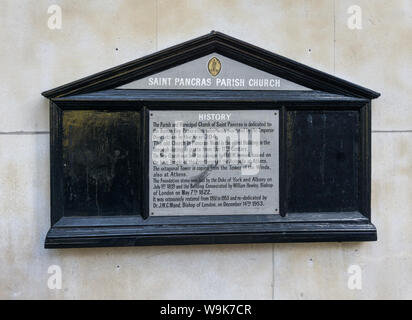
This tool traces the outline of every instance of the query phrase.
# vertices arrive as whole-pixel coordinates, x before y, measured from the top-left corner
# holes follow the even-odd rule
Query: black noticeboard
[[[371,181],[371,101],[380,94],[217,32],[212,33],[43,93],[50,100],[51,154],[51,227],[46,237],[45,248],[230,243],[344,241],[372,241],[377,239],[376,229],[371,221],[370,197]]]

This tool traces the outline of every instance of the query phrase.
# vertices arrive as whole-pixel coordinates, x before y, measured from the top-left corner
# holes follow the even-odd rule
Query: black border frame
[[[261,91],[213,92],[199,92],[179,90],[165,90],[155,94],[150,90],[127,90],[127,98],[123,89],[105,93],[99,97],[87,95],[53,99],[50,104],[50,118],[51,194],[51,227],[46,237],[45,248],[54,248],[125,246],[239,243],[308,242],[339,241],[377,241],[377,232],[370,219],[370,180],[371,156],[370,101],[366,99],[334,95],[329,96],[313,91],[308,96],[308,92],[290,91],[285,94],[275,92],[263,99]],[[204,216],[155,217],[149,216],[147,205],[148,171],[146,167],[148,160],[148,115],[150,110],[160,109],[270,109],[279,110],[280,198],[280,215]],[[143,215],[102,217],[63,217],[63,181],[61,140],[62,136],[62,114],[64,110],[92,110],[141,110],[144,134],[141,170],[145,177],[142,181],[143,199]],[[361,157],[360,161],[359,188],[360,196],[359,211],[353,212],[303,213],[288,213],[286,205],[286,120],[286,111],[299,109],[358,110],[360,114]],[[196,99],[196,94],[201,95],[202,99]],[[227,100],[233,94],[235,98]]]

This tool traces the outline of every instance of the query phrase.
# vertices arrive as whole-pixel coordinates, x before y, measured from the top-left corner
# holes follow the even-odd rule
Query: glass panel
[[[360,136],[359,131],[359,112],[355,111],[289,111],[287,118],[287,164],[288,212],[338,212],[359,210],[359,184],[358,177],[360,156],[359,149]]]
[[[104,111],[85,111],[64,111],[63,118],[63,161],[64,183],[65,216],[92,215],[121,215],[136,214],[139,210],[140,195],[138,179],[139,175],[139,153],[140,113],[133,111],[110,112]]]

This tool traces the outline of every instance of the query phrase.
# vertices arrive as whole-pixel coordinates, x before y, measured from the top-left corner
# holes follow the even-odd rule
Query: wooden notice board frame
[[[114,68],[43,93],[50,100],[51,226],[46,238],[45,248],[56,248],[118,246],[281,242],[357,241],[373,241],[377,239],[376,229],[371,220],[370,198],[371,194],[371,100],[378,97],[378,93],[327,74],[220,33],[214,32],[207,35]],[[240,110],[265,109],[279,112],[279,205],[280,215],[209,215],[165,216],[151,217],[148,211],[148,117],[151,110]],[[65,214],[65,203],[62,136],[64,113],[71,110],[98,110],[108,112],[131,111],[140,113],[140,125],[139,188],[141,194],[139,207],[131,215],[91,215],[86,211],[76,216]],[[250,66],[306,87],[311,90],[163,90],[115,89],[120,86],[214,52],[223,55]],[[316,166],[317,153],[309,154],[303,143],[312,132],[299,129],[304,119],[321,119],[325,115],[332,115],[327,131],[315,126],[313,137],[324,136],[332,147],[325,154],[336,156],[328,159],[334,164],[336,181],[337,190],[324,178],[326,189],[312,181],[317,193],[299,198],[293,197],[296,189],[296,183],[308,183],[301,177],[313,177],[309,169],[300,164],[296,167],[296,158],[306,154],[311,157],[308,166]],[[339,139],[340,145],[350,143],[353,153],[333,149],[333,139]],[[327,190],[328,199],[337,199],[326,206],[322,202],[323,190]],[[352,192],[347,201],[339,201],[338,192]],[[343,178],[349,173],[344,170],[351,170],[351,186]],[[338,166],[339,161],[349,161],[346,167]],[[314,143],[314,151],[320,144]],[[305,130],[312,128],[308,125]]]

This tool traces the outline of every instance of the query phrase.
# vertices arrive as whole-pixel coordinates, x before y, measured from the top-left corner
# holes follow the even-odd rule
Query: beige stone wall
[[[316,299],[412,298],[412,2],[408,0],[240,0],[185,1],[147,0],[49,0],[28,1],[0,0],[0,11],[0,295],[1,299],[36,298],[151,298]],[[383,96],[373,103],[373,141],[372,218],[378,229],[379,241],[370,243],[289,244],[238,245],[50,250],[43,249],[43,242],[49,226],[49,146],[48,103],[39,94],[43,91],[209,32],[218,30],[327,72],[381,92]],[[63,23],[61,31],[47,28],[48,7],[53,3],[62,7]],[[63,289],[51,290],[47,288],[48,267],[54,264],[61,266],[63,274]],[[351,30],[347,27],[348,7],[354,4],[362,8],[363,30]],[[348,290],[348,267],[355,264],[362,268],[363,290]]]

